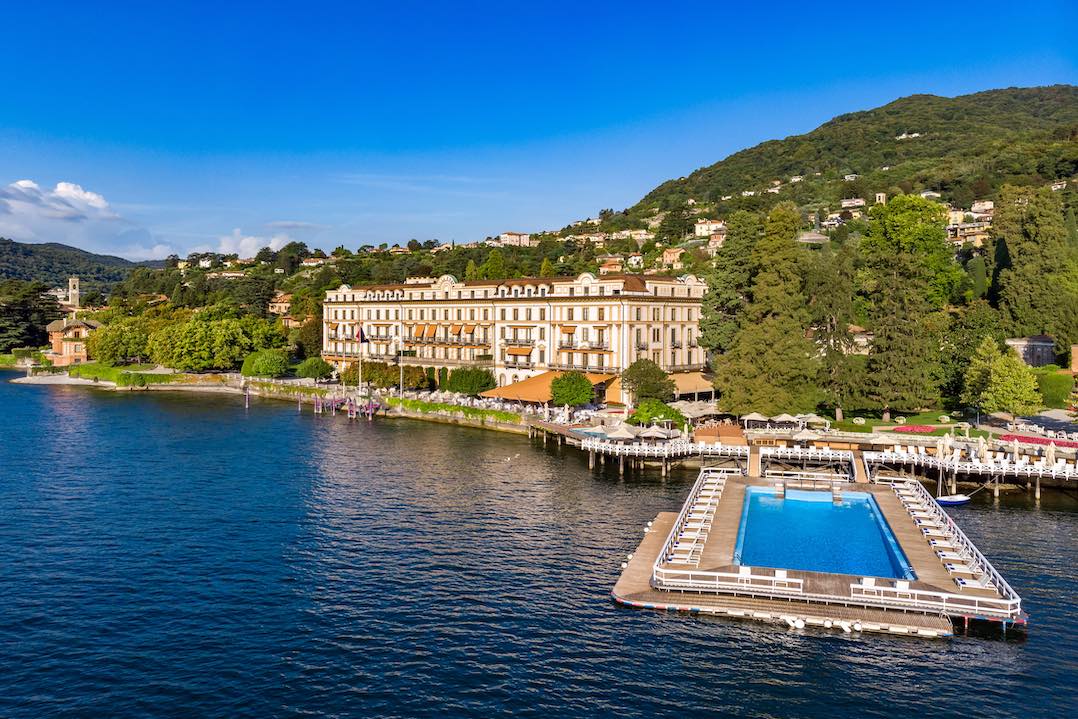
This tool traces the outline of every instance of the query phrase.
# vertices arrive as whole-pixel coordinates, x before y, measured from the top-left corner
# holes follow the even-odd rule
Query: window
[[[408,309],[407,314],[407,319],[409,320],[413,320],[413,311],[412,309]]]
[[[657,322],[661,322],[661,308],[653,308],[653,321]]]
[[[661,342],[660,330],[659,328],[653,328],[652,337],[652,342]]]
[[[469,319],[474,321],[476,317],[476,312],[474,308],[473,308],[469,310]]]
[[[540,326],[542,327],[539,327],[539,340],[545,340],[545,327]]]
[[[507,320],[506,319],[506,309],[502,308],[500,312],[500,319],[503,321]]]
[[[566,308],[566,312],[567,320],[569,321],[573,321],[574,317],[574,308],[570,307]]]
[[[546,317],[546,315],[545,308],[540,308],[539,311],[539,320],[541,321],[545,321]]]
[[[527,308],[525,311],[525,320],[527,321],[531,321],[532,317],[532,312],[531,308]]]
[[[538,356],[538,360],[539,364],[544,364],[545,362],[545,350],[540,348]]]
[[[635,313],[635,318],[637,322],[642,321],[642,308],[638,307],[637,306]]]
[[[597,311],[598,319],[600,321],[604,321],[605,319],[605,308],[600,307]]]
[[[581,317],[582,321],[588,321],[589,317],[589,308],[585,306],[582,310]]]
[[[482,319],[485,321],[489,321],[489,310],[487,309],[483,309],[482,315]]]
[[[513,321],[518,321],[519,319],[519,309],[517,308],[513,308],[512,313],[512,317]]]

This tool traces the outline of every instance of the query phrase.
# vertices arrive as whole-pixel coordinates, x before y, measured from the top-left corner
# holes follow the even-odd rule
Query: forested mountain
[[[102,287],[123,280],[131,270],[140,264],[115,256],[94,254],[74,247],[57,243],[31,244],[0,238],[0,279],[38,280],[50,286],[66,286],[68,276],[79,276],[84,287]],[[164,263],[146,263],[161,267]]]
[[[664,182],[624,213],[604,213],[604,228],[637,226],[657,212],[681,207],[693,199],[699,211],[722,217],[737,209],[764,210],[783,200],[791,200],[803,208],[836,207],[844,197],[865,197],[871,202],[874,192],[887,192],[889,196],[929,189],[941,192],[943,200],[965,208],[975,199],[993,198],[1001,185],[1037,185],[1078,175],[1078,86],[1058,85],[1049,87],[1000,89],[951,98],[928,95],[909,96],[872,110],[838,116],[807,134],[769,141],[739,152],[681,178]],[[860,176],[851,181],[843,179],[848,175]]]

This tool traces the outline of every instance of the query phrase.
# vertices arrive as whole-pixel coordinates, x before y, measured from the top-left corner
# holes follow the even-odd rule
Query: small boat
[[[955,506],[967,504],[971,501],[971,497],[964,494],[954,494],[937,497],[936,501],[939,505],[946,506]]]

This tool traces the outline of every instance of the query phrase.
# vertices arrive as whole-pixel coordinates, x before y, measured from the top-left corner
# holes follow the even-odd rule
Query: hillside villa
[[[89,335],[101,325],[98,321],[64,317],[49,323],[46,328],[49,337],[50,349],[44,353],[45,359],[51,361],[54,366],[61,367],[83,363],[88,360],[86,341]]]

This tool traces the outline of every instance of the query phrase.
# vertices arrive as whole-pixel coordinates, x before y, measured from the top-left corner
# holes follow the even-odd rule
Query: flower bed
[[[905,433],[924,434],[930,434],[935,431],[935,427],[927,425],[904,425],[892,428],[888,431]]]
[[[1044,445],[1054,444],[1060,448],[1078,448],[1078,442],[1070,440],[1055,439],[1046,437],[1023,436],[1011,434],[1007,434],[1000,437],[1000,441],[1009,442],[1017,440],[1021,443]]]

